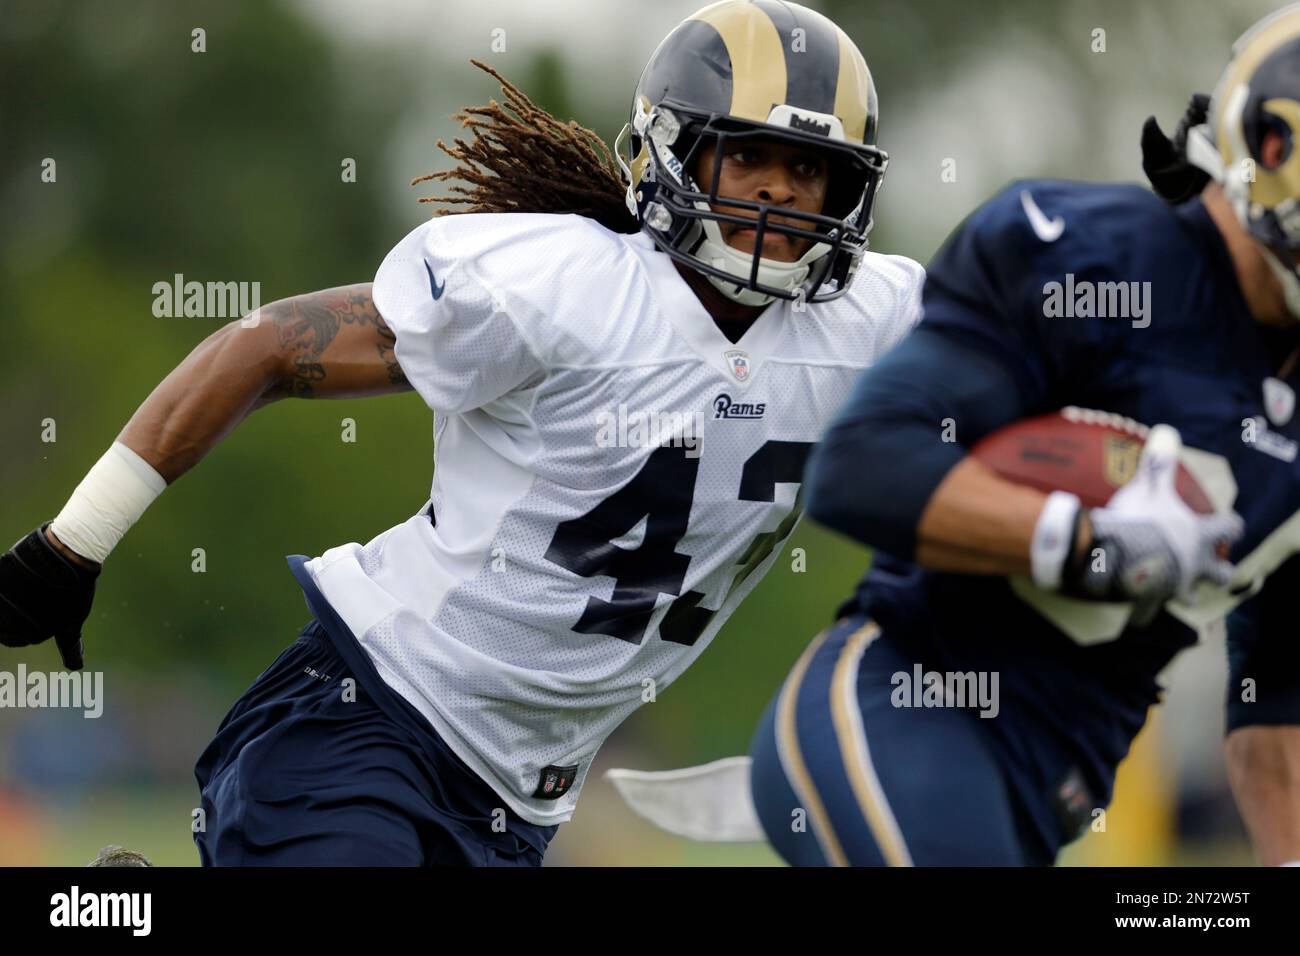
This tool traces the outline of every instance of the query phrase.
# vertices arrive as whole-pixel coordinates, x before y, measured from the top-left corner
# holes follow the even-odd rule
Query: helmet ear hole
[[[827,189],[822,211],[826,215],[836,218],[844,218],[853,212],[861,200],[863,191],[867,178],[865,171],[853,168],[849,163],[834,161],[829,166],[827,178]]]
[[[1289,157],[1292,149],[1292,138],[1289,130],[1284,122],[1277,120],[1268,125],[1261,140],[1259,154],[1261,167],[1268,170],[1275,170],[1284,164]]]

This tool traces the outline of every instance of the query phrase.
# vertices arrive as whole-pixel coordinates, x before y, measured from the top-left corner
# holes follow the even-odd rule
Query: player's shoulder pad
[[[867,251],[863,255],[848,295],[867,293],[887,290],[899,300],[905,300],[924,282],[925,270],[919,262],[905,256]]]
[[[376,281],[376,303],[385,294],[379,285],[390,265],[402,263],[408,284],[426,286],[432,299],[442,298],[443,311],[503,313],[514,321],[519,332],[539,355],[549,352],[548,341],[560,331],[556,328],[576,316],[589,316],[593,302],[605,301],[601,287],[636,266],[620,235],[583,216],[530,213],[483,213],[440,216],[420,225],[392,250]]]
[[[918,262],[904,256],[865,252],[860,262],[849,288],[843,296],[802,310],[792,309],[791,317],[799,332],[795,337],[800,350],[811,355],[821,351],[825,361],[848,361],[865,366],[881,356],[904,336],[920,319],[925,270]]]
[[[974,212],[948,238],[929,266],[925,297],[926,314],[941,314],[946,303],[960,311],[965,303],[1011,315],[1041,315],[1048,291],[1069,288],[1072,282],[1151,283],[1160,287],[1162,315],[1174,315],[1183,310],[1181,301],[1169,301],[1190,295],[1187,283],[1178,281],[1181,265],[1197,255],[1196,241],[1183,217],[1147,189],[1133,184],[1111,184],[1029,179],[1013,182]]]
[[[914,308],[925,280],[925,269],[917,262],[905,256],[864,252],[846,294],[814,307],[826,314],[841,314],[852,320],[876,319],[898,312]]]
[[[926,276],[924,266],[906,256],[866,252],[860,262],[852,284],[844,298],[875,321],[881,332],[890,335],[901,335],[919,320],[921,295]]]
[[[618,235],[591,219],[574,214],[514,213],[479,213],[442,216],[428,222],[424,245],[428,253],[445,261],[450,268],[469,263],[481,279],[508,285],[523,282],[526,276],[542,272],[556,274],[592,265],[621,252],[622,248]],[[577,276],[565,275],[568,282]]]
[[[1014,180],[968,218],[959,231],[995,265],[999,260],[1023,271],[1028,264],[1043,272],[1094,270],[1130,274],[1140,270],[1153,249],[1169,250],[1169,244],[1187,243],[1185,232],[1177,216],[1167,204],[1148,189],[1134,184],[1117,184],[1038,179]]]
[[[439,216],[417,227],[389,253],[388,260],[424,261],[438,282],[445,284],[464,272],[463,281],[473,282],[500,300],[500,304],[534,302],[540,307],[554,306],[553,299],[580,288],[593,271],[609,267],[616,258],[627,253],[617,234],[582,216],[527,213],[480,213]]]

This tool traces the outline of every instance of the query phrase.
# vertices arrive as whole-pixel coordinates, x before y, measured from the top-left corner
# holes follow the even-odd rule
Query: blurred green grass
[[[15,842],[6,833],[6,848],[0,850],[0,864],[85,867],[105,845],[116,844],[142,853],[156,866],[198,866],[199,859],[190,831],[191,812],[198,798],[195,788],[164,787],[89,791],[76,800],[45,803],[33,809],[25,821],[26,839]]]

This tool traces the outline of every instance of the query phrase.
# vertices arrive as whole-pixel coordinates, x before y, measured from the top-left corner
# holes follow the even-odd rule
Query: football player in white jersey
[[[263,308],[260,323],[236,322],[205,340],[151,395],[57,517],[15,545],[0,565],[0,637],[14,646],[55,637],[68,667],[81,666],[80,634],[101,562],[147,505],[253,411],[281,397],[344,397],[416,390],[435,413],[435,472],[428,506],[372,540],[289,560],[316,618],[232,708],[196,767],[207,825],[196,837],[204,864],[538,864],[556,825],[568,819],[598,746],[655,688],[660,691],[692,662],[775,560],[798,519],[803,462],[860,373],[917,321],[922,270],[911,260],[866,252],[874,199],[888,160],[876,145],[877,99],[865,61],[848,36],[824,16],[791,3],[727,0],[702,9],[672,31],[645,67],[614,162],[592,134],[554,120],[509,86],[507,106],[473,111],[473,137],[448,149],[460,167],[433,177],[467,182],[451,198],[466,210],[419,225],[383,260],[374,282],[291,298]]]

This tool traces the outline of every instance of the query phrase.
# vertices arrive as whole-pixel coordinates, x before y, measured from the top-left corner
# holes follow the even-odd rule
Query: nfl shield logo
[[[1289,422],[1294,412],[1295,404],[1295,394],[1292,388],[1277,378],[1270,377],[1263,380],[1263,391],[1265,410],[1269,420],[1274,425],[1280,427]]]
[[[747,353],[741,350],[732,350],[723,354],[736,381],[746,381],[750,372],[750,359]]]
[[[1105,439],[1103,449],[1103,468],[1106,481],[1115,488],[1127,483],[1135,475],[1143,444],[1136,440],[1107,435]]]
[[[569,792],[575,781],[579,765],[563,766],[552,766],[542,767],[539,773],[537,789],[531,794],[536,799],[555,800],[559,799]]]

